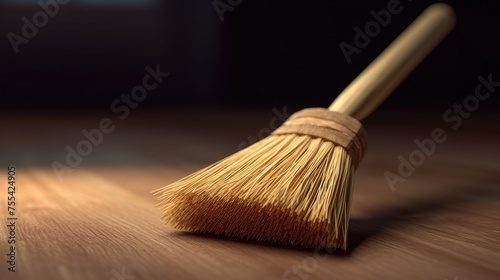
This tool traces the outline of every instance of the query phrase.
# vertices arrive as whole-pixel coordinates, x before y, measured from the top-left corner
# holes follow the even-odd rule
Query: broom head
[[[319,108],[312,108],[300,111],[294,114],[279,128],[266,138],[232,155],[180,180],[155,191],[164,220],[178,229],[215,234],[264,242],[270,242],[298,246],[325,248],[340,247],[347,249],[347,233],[354,179],[354,171],[366,150],[367,137],[363,127],[358,121],[346,115]]]

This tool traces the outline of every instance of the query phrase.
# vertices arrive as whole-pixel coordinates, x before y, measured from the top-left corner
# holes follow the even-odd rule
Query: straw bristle
[[[272,135],[249,147],[174,183],[154,191],[160,201],[159,206],[166,221],[177,228],[191,231],[211,233],[240,238],[299,246],[329,248],[334,247],[346,248],[350,205],[354,174],[351,157],[344,148],[326,140],[305,135]]]

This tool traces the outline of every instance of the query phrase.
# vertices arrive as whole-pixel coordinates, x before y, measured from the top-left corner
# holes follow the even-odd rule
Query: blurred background
[[[34,14],[42,9],[36,0],[0,0],[0,30],[3,38],[0,42],[0,82],[2,91],[0,105],[1,112],[48,113],[73,113],[108,111],[112,101],[142,81],[146,66],[160,64],[162,71],[171,72],[171,77],[140,105],[140,110],[167,110],[174,107],[241,107],[286,105],[296,108],[311,106],[327,106],[343,88],[433,1],[399,1],[403,12],[392,16],[390,23],[380,31],[360,53],[352,55],[349,64],[338,45],[343,42],[353,45],[354,27],[363,28],[373,18],[369,11],[387,9],[388,0],[374,1],[232,1],[238,5],[231,7],[227,1],[141,0],[67,0],[68,4],[60,4],[58,13],[48,21],[28,43],[20,43],[17,55],[7,36],[11,32],[20,35],[24,16],[31,22]],[[474,91],[477,76],[499,71],[500,27],[500,9],[495,1],[448,1],[456,10],[459,19],[456,29],[404,83],[385,104],[384,108],[427,110],[432,106],[441,111]],[[218,2],[233,8],[224,12],[222,22],[216,8]],[[494,110],[498,107],[492,104],[497,98],[493,98],[480,109],[484,112]]]
[[[113,164],[136,163],[136,159],[119,157],[123,152],[112,149],[120,145],[124,151],[134,151],[148,159],[157,157],[163,165],[171,153],[176,153],[187,162],[209,163],[250,144],[265,136],[292,112],[307,107],[327,107],[342,90],[401,32],[433,1],[386,0],[368,1],[288,1],[206,0],[202,1],[164,0],[0,0],[0,85],[0,127],[7,137],[2,142],[2,163],[16,162],[49,167],[54,160],[64,162],[68,144],[73,148],[83,139],[82,130],[98,128],[101,118],[110,118],[118,128],[83,164]],[[420,121],[422,132],[398,138],[404,147],[392,152],[396,154],[411,150],[414,137],[427,137],[432,129],[444,125],[442,113],[474,93],[480,75],[500,81],[500,35],[500,7],[493,1],[448,1],[456,11],[459,22],[453,31],[365,123],[370,134],[382,127],[408,127]],[[118,100],[123,105],[122,94],[129,95],[135,86],[142,85],[147,66],[171,74],[130,111],[125,122],[118,122],[124,111],[112,110],[112,104]],[[350,63],[339,46],[344,43],[354,46],[355,28],[365,29],[366,24],[374,19],[371,11],[378,13],[394,3],[400,10],[366,45],[350,56]],[[495,92],[487,101],[483,102],[466,123],[464,134],[486,137],[497,128],[489,123],[498,121],[498,97]],[[217,145],[221,150],[200,158],[200,152],[176,149],[187,139],[198,139],[191,146]],[[176,138],[180,130],[188,133]],[[156,147],[146,151],[144,145]]]

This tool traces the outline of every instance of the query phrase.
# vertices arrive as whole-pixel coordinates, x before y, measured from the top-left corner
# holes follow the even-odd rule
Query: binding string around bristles
[[[349,117],[323,109],[316,108],[303,110],[295,114],[271,135],[253,145],[178,181],[155,191],[164,220],[177,228],[191,231],[213,233],[234,237],[310,247],[341,247],[345,249],[347,245],[347,232],[355,168],[366,148],[366,135],[360,123]],[[342,144],[334,143],[332,139]]]

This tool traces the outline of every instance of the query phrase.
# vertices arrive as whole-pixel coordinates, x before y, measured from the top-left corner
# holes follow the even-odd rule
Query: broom
[[[360,122],[378,106],[451,30],[455,22],[454,11],[446,4],[438,3],[430,6],[375,60],[343,91],[328,109],[313,108],[302,110],[292,115],[285,123],[266,138],[193,174],[153,192],[160,201],[158,206],[162,212],[162,218],[176,228],[197,232],[202,232],[263,242],[271,242],[296,246],[329,248],[338,247],[347,248],[347,235],[354,178],[354,172],[366,150],[367,140],[365,131]]]

